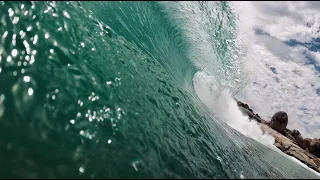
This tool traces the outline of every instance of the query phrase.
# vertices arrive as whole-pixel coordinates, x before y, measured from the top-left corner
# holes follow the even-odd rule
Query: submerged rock
[[[279,111],[277,112],[273,115],[270,123],[270,127],[280,133],[284,133],[286,129],[286,127],[288,123],[288,117],[286,112],[282,111]]]

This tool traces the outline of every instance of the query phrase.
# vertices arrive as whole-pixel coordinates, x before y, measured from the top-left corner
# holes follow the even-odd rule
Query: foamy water
[[[291,156],[287,155],[273,145],[274,141],[274,137],[266,133],[263,133],[258,124],[254,120],[250,121],[248,116],[243,115],[238,107],[236,102],[231,96],[227,89],[221,89],[217,86],[215,78],[212,76],[210,76],[203,72],[197,72],[193,79],[194,89],[200,99],[219,119],[223,121],[231,127],[236,130],[242,134],[255,140],[284,156],[294,162],[300,165],[304,168],[316,174],[320,177],[320,173],[317,172],[301,162],[295,158]]]
[[[220,89],[216,83],[215,77],[207,75],[203,72],[199,72],[195,74],[193,79],[195,91],[200,99],[218,118],[226,123],[230,126],[244,135],[248,137],[252,138],[261,143],[267,146],[272,146],[274,139],[273,137],[267,134],[264,134],[258,125],[256,121],[249,121],[248,116],[243,115],[239,108],[227,89]]]
[[[271,150],[272,149],[285,157],[290,160],[298,164],[304,168],[317,175],[320,177],[320,173],[319,173],[316,171],[310,168],[305,164],[295,158],[284,153],[276,147],[275,146],[271,146]]]

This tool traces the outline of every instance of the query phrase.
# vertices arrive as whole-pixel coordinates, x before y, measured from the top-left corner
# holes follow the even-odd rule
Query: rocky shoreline
[[[276,112],[272,117],[270,121],[263,120],[258,114],[255,114],[251,108],[246,104],[242,102],[235,99],[237,103],[239,108],[244,115],[248,115],[250,120],[255,120],[259,124],[262,131],[269,134],[275,138],[274,145],[283,152],[297,159],[301,162],[307,165],[307,166],[320,173],[320,139],[314,138],[313,139],[309,138],[304,139],[298,130],[291,130],[286,128],[288,121],[288,117],[286,113],[282,111]]]

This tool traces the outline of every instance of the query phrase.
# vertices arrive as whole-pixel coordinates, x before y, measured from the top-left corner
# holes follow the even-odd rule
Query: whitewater
[[[320,174],[293,157],[285,154],[273,145],[275,139],[267,133],[263,133],[257,122],[249,120],[248,116],[244,115],[239,108],[235,100],[229,90],[229,88],[235,88],[233,87],[221,87],[221,83],[216,80],[214,76],[207,75],[207,72],[212,72],[212,69],[207,69],[209,62],[201,62],[197,65],[203,70],[196,73],[193,78],[193,84],[195,92],[200,99],[213,113],[216,117],[226,123],[231,127],[244,135],[253,139],[265,145],[271,149],[281,154],[287,158],[298,164],[319,176]],[[253,33],[256,19],[255,18],[257,13],[256,9],[251,2],[244,2],[240,3],[236,2],[231,2],[231,6],[237,17],[237,45],[241,52],[245,54],[241,57],[237,56],[237,61],[240,62],[236,68],[243,68],[245,72],[244,73],[250,74],[254,73],[253,67],[255,66],[255,62],[253,58],[259,53],[253,47],[256,40]],[[189,22],[192,24],[201,26],[199,22]],[[221,74],[215,74],[219,79]],[[202,52],[205,53],[209,53],[213,54],[213,52]],[[242,66],[238,67],[240,63]]]

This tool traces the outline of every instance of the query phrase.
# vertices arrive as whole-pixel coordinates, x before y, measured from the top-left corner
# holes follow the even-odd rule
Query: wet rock
[[[288,117],[286,112],[282,111],[279,111],[277,112],[273,115],[270,123],[270,127],[278,132],[283,133],[284,133],[285,130],[288,123]]]
[[[248,118],[253,118],[254,116],[250,111],[242,107],[239,107],[239,108],[244,115],[248,115],[250,117]]]
[[[261,119],[256,116],[256,115],[247,109],[243,108],[244,107],[239,107],[239,108],[244,115],[248,115],[250,120],[252,119],[258,122],[261,122]]]
[[[240,102],[242,101],[237,101],[237,105],[240,107],[243,107],[244,109],[244,103]]]
[[[238,106],[241,107],[246,108],[244,109],[249,109],[249,106],[246,104],[240,101],[237,101]]]

